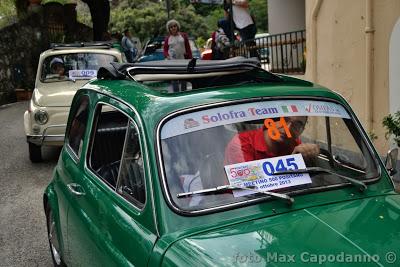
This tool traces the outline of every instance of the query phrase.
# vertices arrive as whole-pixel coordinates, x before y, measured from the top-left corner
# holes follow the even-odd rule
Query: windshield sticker
[[[264,124],[267,130],[267,133],[269,137],[273,140],[278,140],[281,138],[281,134],[277,126],[278,123],[282,128],[283,128],[287,138],[292,138],[292,134],[291,134],[288,126],[286,121],[284,117],[280,117],[280,120],[277,122],[269,118],[267,119],[265,119]],[[302,126],[303,128],[305,127],[303,126]]]
[[[281,171],[301,169],[306,168],[305,163],[301,154],[290,155],[277,157],[228,165],[224,166],[230,185],[244,187],[254,186],[254,189],[265,191],[269,191],[284,188],[312,183],[310,176],[306,173],[299,173],[279,175],[273,175],[273,173]],[[234,190],[233,192],[234,198],[257,193],[255,191],[247,190]]]
[[[283,101],[272,101],[249,103],[210,109],[205,110],[179,116],[167,122],[162,129],[160,138],[164,139],[200,130],[228,124],[261,119],[282,117],[291,116],[322,116],[337,117],[349,119],[349,115],[341,105],[335,103],[318,101],[294,100],[287,100]]]
[[[97,70],[69,70],[69,78],[72,79],[90,79],[97,76]]]

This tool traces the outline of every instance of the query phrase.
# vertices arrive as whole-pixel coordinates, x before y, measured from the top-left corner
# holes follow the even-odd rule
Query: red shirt
[[[268,148],[264,139],[263,127],[258,129],[244,132],[235,135],[230,142],[229,142],[225,151],[225,158],[224,165],[226,165],[268,158],[284,155],[291,154],[295,146],[301,143],[298,138],[294,146],[284,150],[280,150],[278,154],[268,151]]]

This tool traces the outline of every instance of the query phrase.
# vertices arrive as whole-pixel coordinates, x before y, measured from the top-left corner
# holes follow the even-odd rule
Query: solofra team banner
[[[164,125],[161,131],[161,140],[179,135],[222,125],[247,121],[285,116],[318,116],[337,117],[349,119],[350,117],[346,110],[340,105],[332,102],[301,100],[282,100],[278,101],[269,101],[249,103],[219,107],[204,110],[186,114],[173,118]]]

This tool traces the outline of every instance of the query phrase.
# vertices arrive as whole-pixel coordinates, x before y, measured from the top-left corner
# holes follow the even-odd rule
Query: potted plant
[[[32,90],[27,88],[31,87],[27,84],[27,81],[25,67],[21,64],[17,64],[13,66],[13,80],[15,87],[15,93],[17,101],[25,101],[31,99],[32,91]]]
[[[382,122],[387,131],[385,137],[388,138],[389,136],[393,136],[393,139],[398,147],[400,147],[400,110],[393,114],[395,115],[390,114],[384,117]]]
[[[386,166],[396,185],[396,191],[400,193],[400,175],[396,168],[399,164],[398,155],[398,149],[400,146],[400,110],[393,114],[395,115],[390,114],[384,117],[382,123],[384,127],[385,127],[387,131],[385,137],[388,139],[389,136],[393,136],[393,140],[396,142],[397,148],[392,148],[388,153],[386,160]]]
[[[32,95],[32,90],[28,89],[16,88],[15,91],[17,101],[23,101],[30,100]]]

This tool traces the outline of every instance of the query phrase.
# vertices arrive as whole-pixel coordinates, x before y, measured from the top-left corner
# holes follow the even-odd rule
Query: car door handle
[[[85,195],[85,193],[81,185],[80,185],[76,183],[71,183],[67,185],[67,187],[72,194],[79,196]]]

